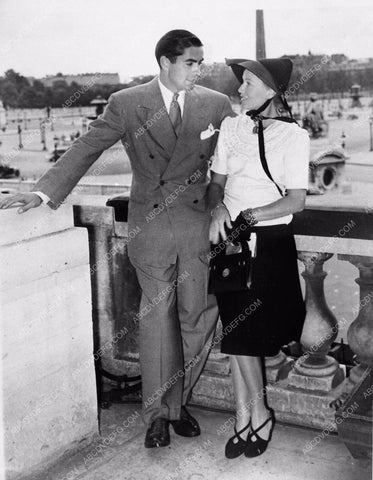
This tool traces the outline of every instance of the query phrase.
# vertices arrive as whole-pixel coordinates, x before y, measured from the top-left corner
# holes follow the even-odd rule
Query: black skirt
[[[217,299],[223,330],[222,334],[221,349],[223,353],[234,355],[259,356],[273,356],[277,354],[282,346],[294,341],[299,341],[302,331],[306,312],[300,285],[297,261],[297,253],[291,225],[283,225],[255,227],[251,230],[257,234],[257,254],[252,263],[252,284],[249,291],[226,293],[217,295]],[[247,238],[247,234],[243,233],[241,238]]]

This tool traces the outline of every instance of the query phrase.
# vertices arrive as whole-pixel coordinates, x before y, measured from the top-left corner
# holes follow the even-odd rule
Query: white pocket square
[[[218,129],[214,129],[214,126],[210,123],[207,129],[201,132],[200,135],[200,139],[203,140],[204,140],[214,135],[215,133],[220,131]]]

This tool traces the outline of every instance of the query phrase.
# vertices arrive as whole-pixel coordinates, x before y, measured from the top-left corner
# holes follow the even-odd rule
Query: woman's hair
[[[202,47],[203,45],[199,38],[192,33],[188,31],[184,30],[172,30],[165,34],[158,42],[155,49],[155,54],[157,61],[160,67],[160,58],[163,56],[167,57],[171,63],[176,63],[176,57],[182,55],[186,48],[193,47]]]
[[[274,107],[275,107],[278,114],[278,116],[283,116],[290,117],[290,113],[289,112],[285,107],[280,94],[276,94],[272,101],[273,101]]]

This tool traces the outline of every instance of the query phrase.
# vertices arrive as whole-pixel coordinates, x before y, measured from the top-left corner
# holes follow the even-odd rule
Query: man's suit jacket
[[[211,123],[217,130],[225,116],[234,116],[228,98],[224,95],[200,86],[195,86],[193,90],[186,92],[181,130],[176,139],[159,87],[157,77],[148,83],[114,93],[110,98],[103,115],[91,123],[89,131],[78,139],[58,161],[33,187],[49,196],[52,208],[57,208],[103,151],[121,139],[129,157],[133,174],[129,205],[128,229],[139,232],[128,243],[128,252],[131,259],[150,265],[167,265],[175,262],[178,255],[186,259],[203,255],[209,250],[208,233],[210,218],[206,203],[207,175],[209,161],[216,145],[217,133],[206,139],[201,139],[200,135]]]

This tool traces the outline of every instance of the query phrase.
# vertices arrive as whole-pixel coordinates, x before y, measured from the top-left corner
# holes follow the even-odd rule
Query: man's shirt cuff
[[[48,204],[49,201],[50,203],[50,198],[45,194],[39,191],[35,191],[31,192],[36,194],[41,198],[42,202],[43,203]]]

